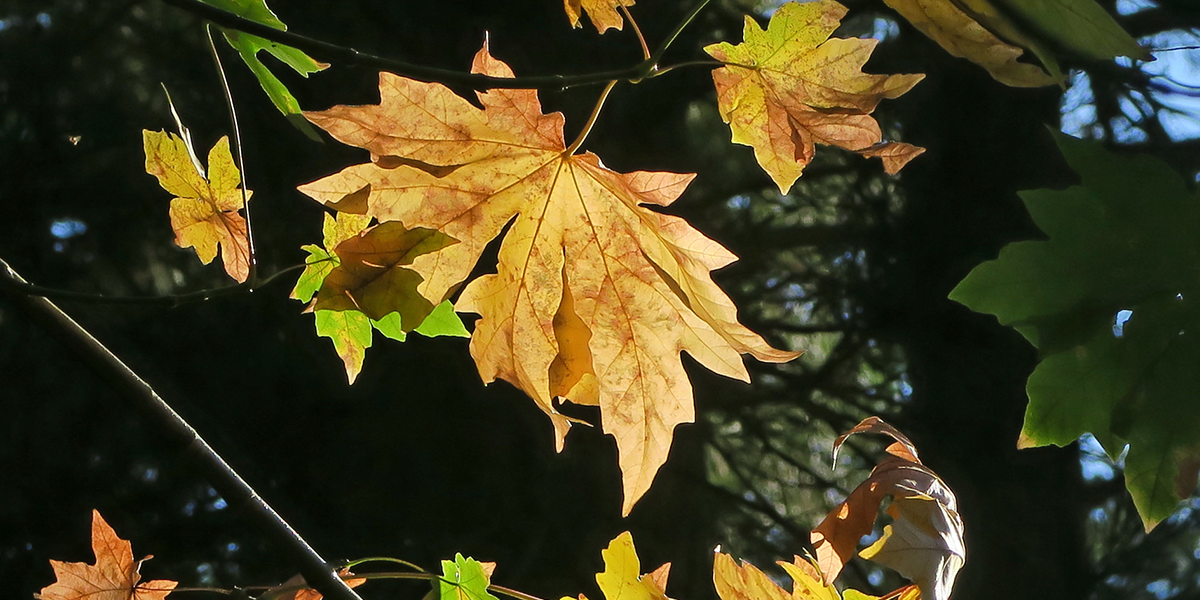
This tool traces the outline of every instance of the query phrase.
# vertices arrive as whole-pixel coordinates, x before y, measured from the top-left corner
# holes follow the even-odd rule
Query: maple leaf
[[[246,221],[238,212],[244,204],[240,173],[233,161],[227,137],[221,137],[209,152],[207,177],[196,156],[189,140],[171,133],[143,130],[147,174],[155,175],[163,189],[177,196],[170,203],[170,220],[176,236],[175,243],[182,248],[193,247],[203,264],[210,264],[220,250],[226,272],[238,282],[245,282],[249,275],[250,256]],[[251,190],[244,190],[245,198],[250,198]]]
[[[833,0],[820,0],[802,4],[788,2],[776,11],[764,32],[750,16],[745,17],[744,42],[736,45],[725,42],[705,47],[706,52],[726,65],[713,71],[721,117],[731,126],[733,143],[752,146],[759,163],[785,194],[813,158],[816,143],[832,145],[871,156],[883,156],[887,173],[893,174],[924,149],[901,143],[882,143],[882,133],[877,122],[869,115],[881,100],[898,98],[922,79],[925,75],[874,75],[861,72],[877,40],[829,38],[848,9]]]
[[[93,510],[91,532],[92,546],[96,561],[94,565],[50,560],[51,565],[57,578],[57,582],[42,589],[37,596],[41,600],[162,600],[177,586],[177,582],[166,580],[155,580],[141,583],[140,565],[152,556],[134,561],[130,541],[120,539],[98,512]]]
[[[595,576],[596,581],[606,600],[672,600],[665,593],[671,563],[665,563],[650,573],[641,574],[640,560],[635,549],[632,536],[629,532],[623,532],[611,541],[601,553],[605,570]],[[579,594],[578,600],[588,600],[584,594]],[[574,600],[568,596],[561,600]]]
[[[886,510],[894,521],[885,527],[882,538],[861,552],[862,556],[890,567],[916,583],[925,598],[932,600],[944,600],[948,598],[955,579],[965,560],[963,523],[957,512],[957,500],[950,488],[931,470],[920,462],[915,446],[900,432],[877,417],[869,417],[835,440],[833,451],[835,460],[842,443],[852,434],[868,432],[887,435],[897,440],[885,450],[890,456],[876,466],[868,478],[853,490],[847,499],[832,510],[812,532],[811,537],[819,567],[827,583],[835,579],[851,556],[860,539],[871,532],[880,506],[885,497],[892,496],[892,502]]]
[[[601,552],[605,566],[604,571],[596,575],[596,582],[607,600],[668,600],[665,591],[671,563],[666,563],[650,573],[642,575],[640,562],[630,532],[623,532],[610,542],[607,548]]]
[[[367,231],[372,217],[339,212],[336,217],[326,214],[323,229],[323,246],[307,245],[301,248],[310,255],[290,297],[307,303],[323,293],[325,304],[319,300],[308,308],[314,313],[318,336],[330,338],[345,367],[349,383],[353,383],[361,371],[366,351],[372,344],[372,331],[377,330],[387,337],[403,342],[413,323],[420,323],[414,330],[429,337],[442,336],[470,337],[448,300],[433,308],[411,289],[420,278],[396,263],[405,259],[405,253],[395,244],[407,242],[417,243],[407,253],[429,250],[432,244],[449,242],[425,230],[424,238],[419,239],[394,223],[380,230]],[[375,317],[360,311],[356,297],[361,297]],[[387,298],[378,297],[395,294],[399,304],[391,307]],[[393,261],[392,268],[386,270],[380,262],[390,257]],[[345,269],[339,251],[348,256]],[[404,289],[406,279],[410,285]]]
[[[1193,495],[1200,466],[1200,404],[1195,401],[1200,383],[1200,346],[1193,332],[1200,328],[1200,310],[1192,291],[1200,272],[1200,242],[1194,233],[1200,226],[1200,195],[1169,165],[1147,156],[1121,156],[1105,150],[1100,144],[1055,133],[1057,144],[1069,164],[1081,177],[1081,184],[1064,190],[1034,190],[1020,193],[1031,217],[1048,239],[1013,243],[1002,249],[997,259],[978,265],[948,296],[976,311],[995,315],[1001,324],[1015,327],[1039,352],[1042,360],[1027,381],[1028,406],[1017,446],[1067,445],[1092,432],[1113,459],[1129,444],[1123,476],[1147,531],[1172,514],[1182,499]]]
[[[443,573],[442,577],[434,581],[434,590],[439,600],[499,600],[488,591],[491,575],[495,567],[494,563],[483,563],[458,553],[453,561],[447,560],[442,560]]]
[[[343,106],[305,115],[342,142],[369,149],[374,160],[300,187],[300,191],[336,209],[437,231],[459,241],[438,251],[414,257],[410,268],[424,279],[416,290],[433,303],[447,299],[469,275],[487,243],[509,226],[499,250],[497,273],[469,281],[457,303],[458,311],[480,313],[470,347],[484,382],[504,379],[528,393],[552,420],[559,450],[571,421],[556,409],[555,398],[600,407],[603,429],[617,439],[625,493],[623,511],[627,514],[666,458],[675,425],[694,420],[691,387],[678,355],[684,350],[711,371],[748,381],[742,352],[773,363],[790,360],[799,353],[778,351],[736,321],[736,307],[712,281],[710,272],[737,258],[678,218],[651,210],[641,205],[669,206],[694,176],[651,172],[618,173],[605,168],[594,154],[567,155],[561,113],[543,114],[535,91],[498,89],[478,94],[483,111],[443,86],[380,73],[381,105]],[[486,46],[475,57],[472,72],[511,78],[512,70],[489,54]]]
[[[729,555],[718,552],[714,555],[713,576],[717,594],[723,600],[841,600],[841,596],[835,587],[824,582],[820,572],[815,565],[797,555],[793,563],[778,562],[793,580],[793,588],[790,594],[783,589],[764,573],[749,563],[739,564]]]
[[[849,588],[842,594],[830,583],[826,582],[817,564],[810,559],[796,556],[791,563],[781,561],[777,562],[793,580],[792,590],[789,594],[759,569],[748,563],[739,564],[730,556],[719,552],[714,555],[713,577],[718,596],[723,600],[843,600],[879,600],[880,597],[872,596]],[[920,596],[916,586],[906,586],[882,596],[890,600],[919,600]]]
[[[264,50],[305,78],[311,74],[326,69],[329,65],[315,60],[299,49],[232,29],[222,29],[227,42],[234,48],[257,79],[261,86],[278,110],[286,116],[291,123],[307,136],[315,140],[320,139],[309,123],[301,117],[301,109],[297,100],[283,83],[258,57],[259,52]],[[206,3],[244,18],[285,32],[288,28],[266,4],[264,0],[201,0]]]
[[[564,0],[564,7],[572,27],[581,28],[581,18],[583,11],[587,12],[588,16],[599,33],[603,34],[610,28],[621,30],[623,26],[623,18],[618,11],[618,7],[629,7],[635,4],[635,0]]]

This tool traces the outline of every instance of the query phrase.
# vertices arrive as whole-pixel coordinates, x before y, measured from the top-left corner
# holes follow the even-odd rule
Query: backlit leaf
[[[140,567],[150,556],[134,561],[130,542],[119,538],[97,511],[93,511],[91,532],[92,546],[96,561],[94,565],[50,560],[57,582],[43,588],[38,596],[41,600],[162,600],[177,586],[177,582],[165,580],[141,582]]]
[[[416,276],[412,273],[380,277],[367,281],[373,274],[404,270],[401,263],[410,252],[427,250],[430,246],[416,247],[420,242],[429,243],[431,239],[446,240],[426,230],[423,236],[412,235],[396,223],[367,232],[371,216],[339,212],[336,217],[325,214],[323,246],[307,245],[301,248],[310,255],[290,297],[308,303],[317,295],[318,300],[309,307],[315,314],[317,335],[330,338],[345,367],[349,382],[353,383],[361,371],[366,351],[372,344],[372,329],[398,341],[404,341],[412,323],[421,323],[414,330],[429,337],[442,336],[470,337],[448,300],[435,307],[415,292]],[[361,297],[378,319],[373,319],[354,303]],[[344,267],[340,253],[348,250],[354,263]],[[382,264],[389,256],[393,261],[392,268],[384,269]],[[415,246],[401,250],[397,243],[413,242]],[[319,292],[324,289],[326,304],[321,304]],[[342,249],[340,245],[350,240],[358,240]],[[357,278],[362,285],[350,290]],[[400,283],[400,288],[390,287],[389,283]],[[332,273],[334,282],[326,285]],[[404,289],[405,277],[410,285]],[[364,253],[376,250],[373,256]]]
[[[486,568],[484,564],[472,558],[465,558],[461,553],[456,555],[454,561],[442,560],[443,574],[442,578],[434,582],[434,587],[438,596],[438,600],[499,600],[488,591],[491,570]]]
[[[542,114],[536,91],[499,89],[479,94],[482,111],[443,86],[381,73],[381,105],[339,107],[306,115],[341,141],[370,150],[374,160],[300,187],[301,191],[337,210],[439,232],[458,242],[412,259],[411,270],[422,277],[416,289],[433,304],[449,298],[468,278],[486,245],[508,227],[499,249],[497,272],[466,283],[456,309],[480,314],[470,347],[485,383],[503,378],[528,393],[552,420],[560,450],[570,422],[555,406],[555,398],[600,407],[603,429],[617,439],[625,491],[624,513],[646,491],[668,452],[675,425],[693,420],[692,389],[680,361],[681,350],[718,373],[744,380],[749,378],[740,354],[747,353],[767,361],[787,361],[798,354],[776,350],[737,322],[735,306],[711,280],[710,271],[733,262],[734,256],[678,219],[641,205],[669,206],[686,187],[692,175],[645,172],[623,174],[607,169],[593,153],[566,156],[562,114]],[[473,72],[511,78],[511,70],[483,49],[475,58]]]
[[[750,16],[745,17],[744,43],[736,45],[724,42],[706,47],[705,51],[726,65],[713,72],[721,116],[732,128],[733,142],[753,147],[758,162],[785,194],[812,159],[817,142],[884,158],[889,173],[893,173],[924,150],[903,143],[881,143],[882,133],[877,122],[869,116],[881,100],[900,97],[922,79],[923,75],[872,75],[861,72],[877,40],[829,38],[848,9],[833,0],[820,0],[803,4],[791,2],[778,8],[764,32]]]
[[[193,158],[194,152],[186,140],[172,133],[143,130],[147,173],[155,176],[165,190],[175,195],[170,205],[170,217],[177,245],[183,248],[193,247],[203,264],[210,264],[220,250],[226,272],[240,284],[249,277],[249,245],[246,222],[239,212],[244,204],[240,173],[233,161],[227,136],[220,138],[209,153],[207,178]],[[252,194],[245,190],[246,199]]]
[[[596,581],[607,600],[668,600],[665,595],[666,575],[641,574],[640,560],[636,553],[631,534],[625,531],[614,539],[602,553],[605,566],[604,571],[596,575]],[[669,568],[669,563],[655,572]]]
[[[224,29],[224,34],[228,43],[236,50],[258,80],[261,86],[278,110],[286,116],[291,123],[312,139],[319,139],[309,123],[301,117],[301,109],[298,102],[287,88],[258,57],[258,53],[264,50],[306,78],[313,73],[326,69],[329,65],[315,60],[296,48],[231,29]],[[287,27],[266,5],[264,0],[201,0],[206,3],[258,23],[286,32]]]
[[[618,11],[619,7],[634,6],[634,0],[563,0],[565,10],[572,27],[581,27],[581,18],[584,10],[599,33],[605,33],[609,28],[622,29],[624,20],[622,16]]]

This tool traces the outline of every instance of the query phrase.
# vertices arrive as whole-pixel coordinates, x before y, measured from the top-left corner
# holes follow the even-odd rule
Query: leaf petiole
[[[620,5],[619,7],[625,17],[630,23],[637,37],[642,49],[644,60],[650,60],[651,56],[646,40],[632,14],[625,5]]]
[[[598,99],[588,120],[579,135],[574,141],[563,153],[563,157],[570,157],[579,149],[592,129],[597,119],[608,96],[619,80],[613,80],[608,83]]]
[[[219,74],[231,121],[237,162],[241,180],[240,191],[242,196],[248,250],[249,273],[247,280],[250,284],[252,289],[257,282],[257,262],[256,249],[250,212],[247,180],[239,123],[228,80],[211,33],[211,24],[206,24],[205,28],[210,50]]]
[[[358,565],[370,562],[387,562],[399,564],[406,566],[420,573],[428,572],[416,564],[404,560],[390,557],[366,557],[347,562],[345,568],[350,569]]]
[[[458,585],[458,583],[447,579],[441,575],[422,571],[420,572],[387,572],[354,574],[354,579],[396,579],[442,581],[454,585]],[[536,596],[494,584],[490,584],[487,590],[507,596],[516,600],[544,600]],[[396,559],[380,559],[392,562],[400,562],[415,568],[420,568],[410,563]],[[376,559],[362,559],[349,564],[354,564]]]

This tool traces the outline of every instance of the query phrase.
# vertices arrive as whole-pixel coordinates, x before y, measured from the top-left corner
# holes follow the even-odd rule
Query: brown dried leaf
[[[95,509],[92,520],[92,546],[96,560],[94,565],[50,560],[57,582],[42,589],[38,597],[42,600],[162,600],[177,586],[177,582],[166,580],[157,580],[141,583],[140,565],[152,556],[134,561],[130,542],[120,538]]]
[[[832,582],[853,555],[860,539],[872,531],[881,504],[887,496],[893,497],[888,512],[895,521],[885,527],[883,537],[860,554],[864,557],[885,564],[916,583],[929,600],[946,600],[965,559],[963,524],[957,512],[957,501],[953,493],[935,473],[921,463],[915,447],[907,437],[878,417],[869,417],[838,438],[834,445],[834,455],[847,437],[855,433],[881,433],[897,440],[886,449],[891,456],[883,460],[843,503],[833,509],[810,534],[819,567],[828,582]]]

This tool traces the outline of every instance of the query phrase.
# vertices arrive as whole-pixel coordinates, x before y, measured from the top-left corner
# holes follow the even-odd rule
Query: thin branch
[[[153,429],[165,436],[172,449],[194,459],[202,474],[232,507],[244,509],[255,523],[290,556],[307,582],[326,597],[335,600],[362,600],[337,575],[314,549],[178,414],[143,380],[106,347],[49,300],[13,292],[11,287],[6,287],[9,297],[28,313],[134,406],[153,425]],[[24,283],[23,279],[4,261],[0,260],[0,279]]]
[[[662,57],[682,32],[708,4],[710,0],[701,0],[693,9],[676,27],[655,51],[647,62],[651,65],[652,69],[656,67],[657,63],[661,61]]]
[[[241,135],[236,110],[228,80],[211,33],[211,26],[206,25],[205,30],[212,56],[216,65],[224,93],[231,122],[241,183],[240,190],[242,197],[247,237],[249,269],[247,281],[256,283],[258,266],[249,201],[248,186]]]
[[[272,41],[291,46],[328,61],[374,68],[391,72],[418,80],[464,85],[478,90],[498,88],[517,89],[563,89],[575,86],[604,83],[614,80],[639,80],[654,68],[648,61],[624,69],[576,75],[554,75],[505,78],[430,67],[364,53],[352,48],[334,44],[291,32],[277,29],[255,22],[196,0],[161,0],[166,4],[188,12],[224,27],[234,29]]]
[[[647,43],[636,21],[626,6],[622,4],[619,7],[625,17],[630,23],[639,41],[643,54],[644,60],[649,60],[651,56]]]
[[[171,590],[171,594],[178,593],[198,592],[222,594],[228,596],[233,595],[236,591],[222,588],[200,587],[176,587]],[[138,589],[144,589],[139,587],[135,587],[135,596]]]
[[[694,67],[717,68],[726,65],[723,62],[714,60],[696,60],[694,61],[687,61],[670,65],[665,67],[657,68],[653,76],[660,76],[677,69]]]
[[[452,585],[459,586],[458,582],[448,580],[444,576],[433,573],[426,572],[422,570],[422,572],[391,572],[359,573],[346,577],[350,579],[364,579],[368,580],[377,579],[418,580],[440,582],[445,582]],[[533,595],[502,586],[492,584],[487,587],[487,590],[508,596],[517,600],[544,600]],[[303,589],[308,586],[298,585],[293,586],[274,588],[272,597]]]
[[[1200,45],[1192,45],[1188,46],[1180,46],[1164,48],[1153,48],[1147,50],[1151,53],[1169,52],[1187,50],[1195,50],[1200,49]]]
[[[301,264],[286,268],[255,284],[251,281],[221,288],[209,289],[182,294],[155,296],[113,296],[44,287],[29,283],[23,279],[5,276],[0,271],[0,288],[23,295],[94,304],[134,305],[175,307],[185,304],[232,296],[261,289],[278,280],[285,274],[302,269],[307,265]],[[0,269],[11,269],[4,261],[0,258]]]

